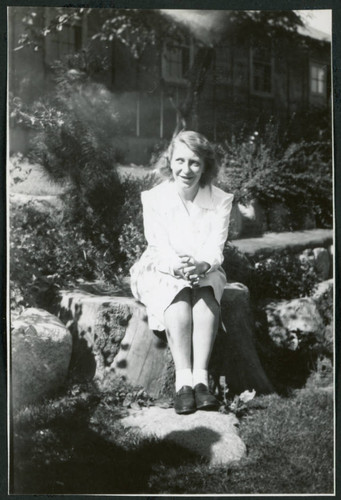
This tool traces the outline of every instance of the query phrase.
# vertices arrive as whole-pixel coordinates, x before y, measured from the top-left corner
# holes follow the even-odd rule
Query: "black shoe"
[[[196,410],[194,395],[192,387],[188,386],[183,386],[176,394],[174,400],[174,408],[176,413],[181,414],[187,414],[195,412]]]
[[[198,383],[194,388],[195,400],[196,408],[199,410],[206,410],[206,411],[218,409],[220,405],[219,401],[210,393],[208,387],[202,383]]]

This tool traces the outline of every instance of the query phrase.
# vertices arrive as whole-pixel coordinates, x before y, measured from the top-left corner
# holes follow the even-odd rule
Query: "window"
[[[311,93],[316,95],[325,96],[326,94],[326,85],[327,75],[326,66],[321,64],[315,63],[311,63],[310,68],[310,87]]]
[[[162,77],[166,80],[175,81],[184,80],[187,78],[190,65],[190,60],[191,56],[190,52],[190,48],[186,46],[175,46],[173,47],[165,47],[163,52],[162,59]]]
[[[250,68],[250,73],[251,93],[262,96],[271,96],[273,92],[273,61],[271,55],[271,48],[262,46],[260,47],[251,47]]]

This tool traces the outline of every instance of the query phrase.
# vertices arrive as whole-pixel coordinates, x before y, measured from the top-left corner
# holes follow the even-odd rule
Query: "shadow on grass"
[[[144,493],[150,491],[148,485],[154,466],[176,467],[187,464],[202,462],[202,458],[166,438],[162,442],[151,439],[143,440],[136,434],[127,435],[123,438],[118,434],[127,432],[119,427],[110,435],[109,426],[100,433],[91,429],[87,423],[73,418],[64,422],[54,422],[45,428],[33,429],[28,427],[19,429],[15,432],[11,489],[11,494],[87,494]],[[206,442],[212,443],[216,441],[216,436],[213,431]]]

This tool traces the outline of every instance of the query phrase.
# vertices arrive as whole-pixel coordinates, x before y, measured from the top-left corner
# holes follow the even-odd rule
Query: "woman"
[[[177,413],[184,414],[200,410],[216,409],[220,403],[208,390],[208,366],[218,327],[220,303],[226,280],[225,274],[221,266],[223,259],[223,248],[226,240],[233,196],[212,185],[212,181],[217,173],[214,151],[206,138],[197,132],[182,131],[173,139],[164,158],[165,165],[162,169],[170,178],[148,191],[142,193],[144,228],[148,246],[138,262],[131,268],[131,285],[134,296],[146,306],[150,329],[165,331],[175,366],[176,380],[174,407]]]

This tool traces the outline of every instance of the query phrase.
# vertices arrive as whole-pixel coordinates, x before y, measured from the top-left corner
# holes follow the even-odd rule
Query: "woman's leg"
[[[218,327],[220,307],[215,298],[213,288],[209,287],[195,288],[194,290],[193,303],[193,335],[192,339],[193,349],[193,373],[198,370],[202,371],[203,370],[207,371],[212,350],[216,336]],[[194,385],[196,382],[194,379]]]
[[[174,362],[176,370],[192,369],[192,350],[191,346],[192,342],[192,301],[191,288],[188,287],[181,290],[166,310],[164,316],[167,337],[169,345]]]
[[[181,414],[193,413],[196,409],[196,405],[192,387],[192,293],[190,288],[185,288],[178,294],[174,300],[166,310],[164,314],[167,338],[176,369],[176,376],[175,385],[176,393],[174,401],[174,408],[176,413]]]

